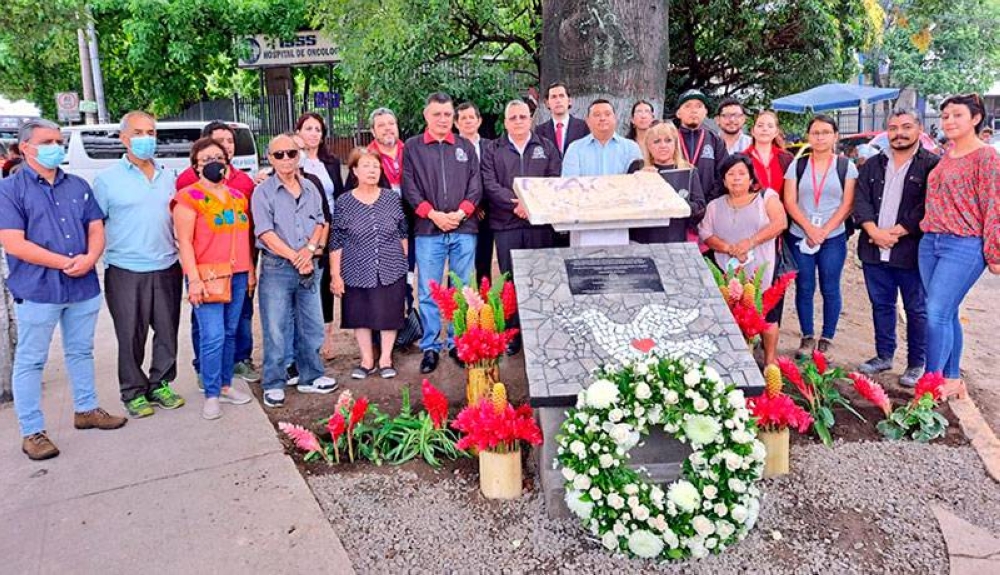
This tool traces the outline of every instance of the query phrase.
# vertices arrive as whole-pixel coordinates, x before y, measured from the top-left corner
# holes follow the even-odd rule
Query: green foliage
[[[831,81],[848,79],[856,70],[855,53],[868,47],[876,38],[877,27],[871,14],[873,7],[867,0],[807,0],[764,2],[733,2],[725,0],[694,0],[670,3],[670,64],[666,100],[671,105],[679,93],[691,88],[698,88],[718,95],[749,94],[748,104],[768,104],[771,99]]]
[[[946,418],[936,411],[937,403],[931,393],[925,393],[922,397],[894,410],[887,418],[879,422],[876,426],[879,432],[888,439],[897,440],[908,438],[921,443],[927,443],[934,439],[944,437],[949,424]]]
[[[796,382],[794,375],[788,373],[786,366],[779,360],[779,365],[787,382],[793,385],[786,386],[791,390],[789,394],[800,406],[809,411],[814,420],[813,430],[825,445],[831,446],[833,441],[830,431],[836,423],[833,408],[842,407],[862,421],[866,421],[864,417],[854,409],[849,400],[842,395],[836,385],[837,381],[845,379],[845,372],[840,368],[829,367],[821,374],[813,358],[805,358],[798,365],[801,374],[800,381]]]
[[[914,88],[923,95],[936,96],[973,91],[984,92],[1000,77],[1000,4],[995,0],[957,0],[947,3],[935,1],[909,2],[887,0],[884,41],[875,48],[866,63],[866,71],[875,75],[880,63],[888,63],[888,77],[879,79],[886,85]]]

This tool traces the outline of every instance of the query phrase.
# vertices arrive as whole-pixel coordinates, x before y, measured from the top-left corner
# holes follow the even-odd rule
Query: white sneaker
[[[220,399],[216,397],[212,397],[210,398],[206,398],[203,406],[202,417],[207,420],[213,420],[218,419],[223,415],[220,406]]]
[[[310,393],[327,394],[336,390],[338,386],[336,379],[332,377],[322,376],[314,380],[312,384],[299,384],[296,389],[301,393]]]
[[[219,401],[222,403],[226,403],[236,405],[242,405],[251,402],[252,398],[250,395],[239,390],[232,386],[227,389],[223,389],[220,394]]]
[[[282,407],[285,402],[285,393],[283,389],[271,389],[269,390],[265,390],[263,394],[263,402],[266,407]]]
[[[286,387],[294,387],[298,385],[299,381],[299,376],[295,376],[291,377],[286,380]]]

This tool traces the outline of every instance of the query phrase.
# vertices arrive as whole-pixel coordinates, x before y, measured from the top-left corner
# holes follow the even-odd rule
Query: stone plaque
[[[644,293],[663,292],[664,290],[656,265],[651,258],[586,258],[566,259],[565,264],[571,292],[574,295]]]

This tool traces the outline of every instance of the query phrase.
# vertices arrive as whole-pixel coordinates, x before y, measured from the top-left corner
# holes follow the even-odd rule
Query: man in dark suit
[[[570,143],[588,135],[590,131],[585,121],[581,120],[570,115],[569,111],[572,103],[565,84],[557,82],[548,86],[545,97],[545,102],[551,114],[552,118],[536,127],[536,134],[554,143],[562,157]]]

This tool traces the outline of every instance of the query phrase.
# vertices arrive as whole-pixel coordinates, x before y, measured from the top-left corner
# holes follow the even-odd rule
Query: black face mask
[[[220,162],[211,162],[202,167],[202,174],[204,178],[213,183],[220,183],[224,178],[224,174],[226,166]]]

